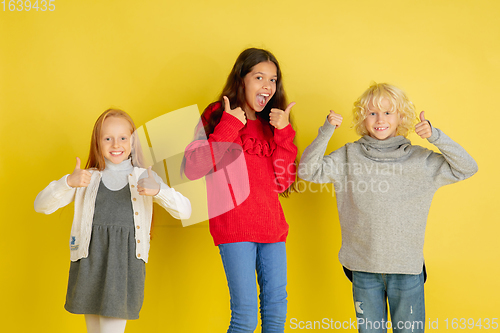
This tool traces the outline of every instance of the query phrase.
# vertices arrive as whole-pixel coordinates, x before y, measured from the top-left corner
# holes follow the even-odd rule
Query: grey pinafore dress
[[[144,296],[145,264],[143,260],[136,258],[136,242],[130,189],[128,185],[117,191],[109,190],[101,180],[96,199],[88,257],[71,263],[69,277],[65,308],[69,312],[77,314],[90,314],[127,319],[138,319]]]

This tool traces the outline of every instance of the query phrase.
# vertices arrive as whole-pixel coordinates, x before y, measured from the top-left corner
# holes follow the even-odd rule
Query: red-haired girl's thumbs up
[[[140,179],[137,184],[137,189],[140,195],[154,196],[155,195],[159,193],[160,189],[160,184],[157,183],[155,179],[152,171],[150,166],[147,170],[148,174],[147,178]]]
[[[67,184],[72,187],[87,187],[90,183],[91,177],[91,173],[85,169],[81,169],[80,167],[81,163],[80,159],[76,156],[76,164],[75,168],[71,174],[67,177]]]

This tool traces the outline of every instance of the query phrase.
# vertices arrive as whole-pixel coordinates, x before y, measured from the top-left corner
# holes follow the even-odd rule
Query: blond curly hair
[[[414,130],[414,126],[418,123],[419,119],[417,115],[415,106],[408,98],[402,90],[392,85],[385,83],[374,83],[354,102],[353,115],[353,126],[357,134],[361,136],[369,135],[364,122],[369,112],[369,105],[372,104],[380,109],[383,109],[381,103],[384,98],[388,99],[391,106],[389,112],[397,112],[400,117],[400,123],[397,128],[396,135],[400,135],[406,137],[410,132]]]

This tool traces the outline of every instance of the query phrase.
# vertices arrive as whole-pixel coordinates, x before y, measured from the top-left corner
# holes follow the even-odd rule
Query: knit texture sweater
[[[70,239],[70,261],[76,261],[82,258],[87,258],[89,253],[89,245],[91,240],[95,203],[100,182],[102,178],[108,178],[107,182],[119,187],[123,181],[121,176],[126,177],[125,183],[130,187],[132,209],[134,213],[135,237],[137,241],[136,248],[136,257],[147,263],[150,245],[150,234],[153,209],[153,201],[166,209],[175,219],[188,219],[191,214],[191,205],[188,199],[163,182],[161,178],[153,172],[156,182],[160,184],[160,191],[154,196],[139,195],[137,188],[137,181],[147,175],[147,169],[132,166],[129,159],[118,165],[107,164],[105,172],[91,169],[87,170],[92,174],[90,184],[86,187],[73,188],[67,184],[67,174],[57,181],[53,181],[37,195],[34,205],[35,211],[46,214],[50,214],[74,201],[74,215]],[[120,175],[115,175],[118,180],[111,180],[106,171],[114,171]],[[126,169],[129,173],[123,174]]]
[[[287,189],[295,180],[296,168],[294,163],[297,153],[297,148],[293,142],[295,132],[290,125],[282,129],[272,129],[262,120],[248,120],[245,125],[235,117],[223,111],[221,119],[207,140],[195,140],[185,149],[185,175],[192,180],[205,176],[207,187],[207,195],[210,231],[215,245],[246,241],[250,242],[269,243],[286,241],[288,226],[279,199],[279,194]],[[203,115],[203,125],[209,118],[211,113],[220,107],[220,103],[214,103],[207,108]]]
[[[432,134],[428,141],[437,147],[441,153],[437,153],[422,147],[412,145],[408,139],[398,136],[384,140],[378,140],[366,135],[354,143],[349,143],[324,157],[328,142],[336,127],[325,121],[316,138],[303,153],[299,167],[299,177],[315,183],[334,183],[342,237],[342,244],[339,254],[339,259],[342,265],[351,270],[375,273],[400,274],[418,274],[422,271],[424,238],[427,219],[433,195],[439,187],[465,179],[477,172],[477,165],[473,158],[460,146],[438,129],[432,127]]]

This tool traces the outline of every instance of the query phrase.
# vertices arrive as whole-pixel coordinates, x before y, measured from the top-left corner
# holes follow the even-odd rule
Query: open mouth
[[[256,97],[257,104],[262,107],[266,105],[269,99],[270,95],[271,94],[263,93],[262,94],[258,94]]]
[[[383,131],[389,128],[387,127],[375,127],[374,129],[377,131]]]
[[[123,154],[123,152],[119,152],[113,151],[115,152],[111,152],[109,153],[113,156],[119,156]]]

